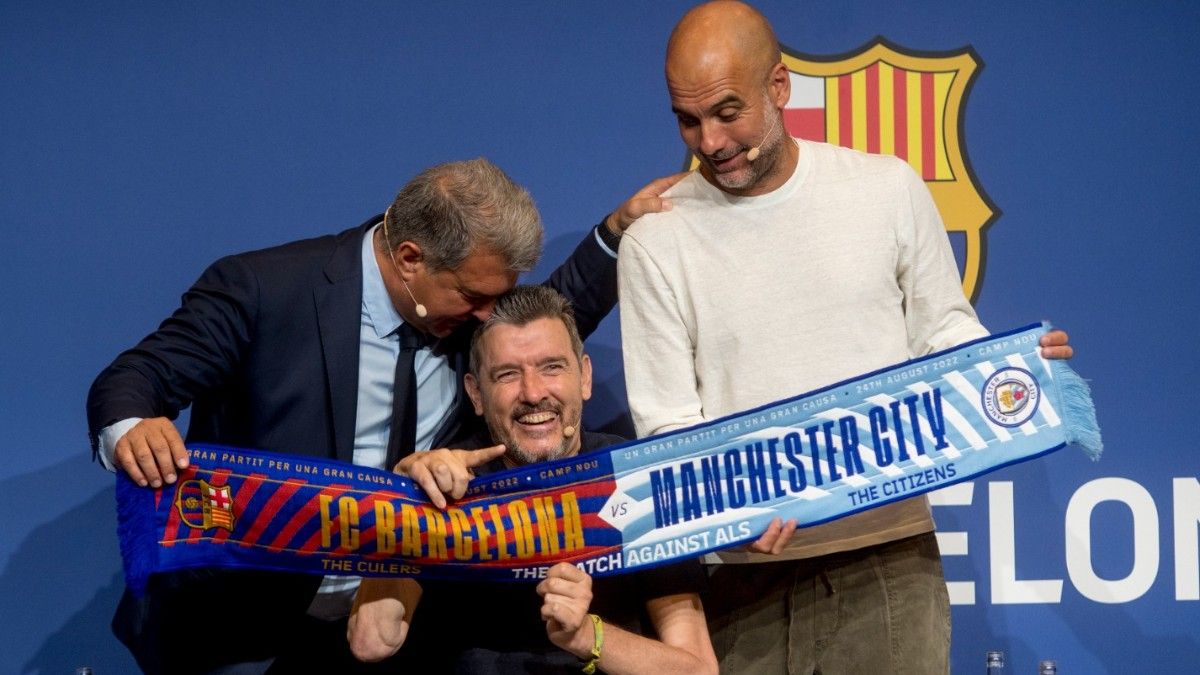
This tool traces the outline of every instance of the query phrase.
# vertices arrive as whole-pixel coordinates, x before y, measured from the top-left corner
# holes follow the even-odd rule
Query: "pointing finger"
[[[505,446],[502,444],[496,446],[475,450],[456,451],[460,460],[465,467],[470,468],[483,465],[501,456],[505,453]]]

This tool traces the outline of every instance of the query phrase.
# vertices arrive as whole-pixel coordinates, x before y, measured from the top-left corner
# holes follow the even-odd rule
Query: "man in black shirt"
[[[582,661],[609,673],[662,672],[716,673],[717,667],[699,596],[706,580],[698,560],[596,580],[570,563],[556,564],[539,583],[416,582],[410,579],[364,581],[347,631],[353,653],[371,662],[392,656],[407,669],[478,673],[577,672]],[[561,295],[547,287],[519,286],[498,301],[490,317],[473,335],[466,389],[477,413],[485,418],[494,446],[480,450],[438,450],[413,454],[396,468],[422,486],[437,506],[462,496],[472,477],[497,470],[586,453],[621,441],[615,436],[580,431],[583,401],[591,395],[591,363],[582,346],[569,305]],[[603,644],[596,659],[597,623],[602,624]]]

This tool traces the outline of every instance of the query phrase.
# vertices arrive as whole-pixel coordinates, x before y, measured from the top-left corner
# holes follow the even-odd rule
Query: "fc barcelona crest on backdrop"
[[[948,231],[965,237],[964,292],[973,303],[979,293],[984,272],[986,251],[985,230],[1000,213],[978,185],[966,155],[963,138],[965,99],[981,63],[970,46],[958,52],[917,52],[900,48],[880,37],[852,53],[828,57],[799,54],[782,46],[783,61],[791,72],[791,96],[784,113],[785,126],[793,136],[843,146],[870,153],[894,155],[907,161],[928,186]],[[690,169],[698,164],[690,157]]]

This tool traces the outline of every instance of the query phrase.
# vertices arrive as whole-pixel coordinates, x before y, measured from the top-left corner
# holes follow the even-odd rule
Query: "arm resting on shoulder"
[[[616,260],[597,240],[597,228],[591,228],[567,260],[553,271],[545,283],[565,296],[572,304],[581,338],[586,339],[617,303]]]
[[[581,338],[586,339],[609,313],[617,302],[616,253],[624,231],[642,215],[671,209],[671,201],[660,195],[688,174],[684,172],[653,180],[636,192],[596,226],[592,228],[568,259],[553,272],[545,283],[559,291],[572,302]]]

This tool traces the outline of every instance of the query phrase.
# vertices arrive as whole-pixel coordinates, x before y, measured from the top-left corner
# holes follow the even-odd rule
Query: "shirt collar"
[[[374,235],[380,226],[378,225],[369,230],[363,238],[362,246],[363,310],[377,337],[381,339],[395,332],[403,322],[403,318],[396,310],[386,290],[382,275],[374,250]]]

